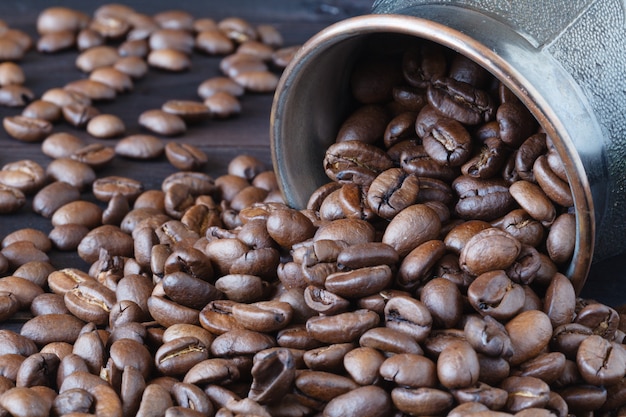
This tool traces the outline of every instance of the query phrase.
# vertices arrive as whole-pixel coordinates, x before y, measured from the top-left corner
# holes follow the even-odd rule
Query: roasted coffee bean
[[[8,116],[3,119],[3,127],[10,136],[18,140],[26,142],[38,142],[42,140],[52,132],[52,124],[46,120],[18,115],[19,116]]]
[[[551,384],[557,380],[562,374],[564,370],[566,362],[566,359],[564,354],[560,352],[551,352],[549,353],[541,354],[534,358],[520,365],[520,376],[530,376],[538,378],[549,384]]]
[[[576,300],[575,291],[571,282],[567,277],[560,273],[555,273],[546,291],[544,303],[544,311],[549,317],[553,326],[555,329],[562,325],[565,325],[572,322],[575,316]]]
[[[151,316],[162,326],[167,327],[176,323],[199,324],[199,311],[195,309],[176,303],[164,296],[158,295],[151,295],[147,301],[148,310]]]
[[[516,365],[535,356],[547,345],[551,338],[552,332],[552,326],[548,317],[545,313],[535,310],[529,310],[519,314],[508,322],[505,326],[510,338],[513,349],[513,355],[510,359],[511,365]]]
[[[4,61],[18,61],[22,59],[25,53],[24,48],[15,41],[6,36],[2,36],[0,39],[0,58]]]
[[[438,163],[442,165],[455,166],[460,166],[471,156],[471,139],[469,134],[465,128],[456,120],[443,118],[435,123],[435,124],[422,139],[425,152]]]
[[[550,226],[554,221],[556,217],[556,211],[554,205],[546,195],[544,191],[537,185],[526,181],[523,180],[512,183],[509,189],[512,196],[518,204],[536,220],[540,221],[545,226]]]
[[[65,105],[61,109],[62,114],[65,121],[74,126],[79,127],[85,127],[89,121],[100,114],[100,110],[90,105],[75,103]]]
[[[0,105],[10,107],[21,107],[25,106],[33,101],[34,97],[34,93],[28,88],[20,85],[12,85],[14,84],[0,87]]]
[[[429,240],[417,246],[407,254],[400,265],[396,279],[398,286],[407,290],[414,288],[427,280],[435,265],[446,252],[445,245],[441,240]]]
[[[91,135],[97,138],[102,138],[106,139],[121,136],[125,131],[125,126],[122,120],[117,116],[109,114],[100,114],[90,119],[86,126],[87,132]]]
[[[388,244],[396,250],[401,258],[405,256],[412,250],[424,242],[437,238],[441,227],[441,222],[436,212],[431,208],[422,204],[415,204],[408,207],[398,213],[391,221],[385,230],[382,238],[382,242]]]
[[[486,314],[482,319],[474,316],[470,316],[465,320],[464,331],[466,335],[466,339],[477,352],[487,355],[507,358],[511,356],[513,352],[510,339],[503,325],[491,316]]]
[[[14,269],[28,262],[36,261],[49,262],[49,258],[47,254],[36,247],[32,242],[26,241],[20,241],[7,246],[0,252],[7,260],[10,267]]]
[[[587,383],[595,385],[611,385],[620,381],[623,377],[626,370],[626,357],[623,348],[597,335],[592,335],[581,342],[577,352],[576,359],[580,373],[583,378]]]
[[[484,316],[488,315],[500,320],[506,320],[512,318],[524,307],[525,295],[523,288],[510,280],[504,271],[500,270],[493,270],[480,275],[468,286],[468,300],[475,310]]]
[[[160,346],[155,355],[155,363],[158,370],[165,375],[183,375],[198,363],[207,359],[209,354],[208,348],[195,337],[189,336],[167,342]]]
[[[77,249],[79,256],[84,260],[88,262],[95,262],[98,258],[101,249],[107,250],[110,255],[127,256],[132,256],[133,244],[132,237],[122,231],[119,227],[112,225],[102,225],[90,231],[81,241]]]
[[[85,51],[91,48],[103,45],[105,42],[105,40],[101,33],[89,28],[84,28],[79,31],[76,36],[76,45],[79,51]]]
[[[256,93],[272,93],[276,88],[280,78],[275,74],[266,70],[251,70],[240,72],[233,76],[234,80],[248,91]]]
[[[96,177],[94,170],[87,164],[67,158],[54,159],[47,167],[46,172],[48,176],[57,181],[63,181],[73,186],[79,190],[81,190],[92,184]]]
[[[521,250],[521,243],[507,233],[497,228],[488,228],[479,232],[469,239],[461,251],[459,260],[461,267],[470,273],[475,275],[479,275],[485,272],[501,269],[506,269],[513,263],[518,256]],[[481,255],[484,253],[490,253],[487,259]]]
[[[63,88],[69,91],[77,93],[85,96],[94,101],[102,101],[111,100],[115,98],[117,94],[113,88],[101,82],[89,79],[80,79],[67,83]]]
[[[85,142],[76,136],[63,132],[55,133],[47,137],[42,143],[42,150],[44,154],[54,159],[66,157],[70,157],[75,151],[85,146]]]
[[[18,299],[12,292],[2,291],[0,294],[0,316],[4,320],[11,318],[21,307],[20,301]]]
[[[381,388],[374,385],[369,385],[354,389],[346,393],[333,398],[324,408],[323,414],[329,417],[342,416],[360,416],[375,417],[388,415],[391,412],[392,404],[390,395]]]
[[[222,297],[222,293],[208,282],[181,271],[166,274],[161,281],[164,291],[168,298],[177,303],[189,308],[200,310],[211,301]]]
[[[53,103],[42,100],[34,100],[24,108],[22,112],[22,116],[38,119],[46,120],[53,123],[57,121],[61,118],[62,113],[60,107]]]
[[[379,174],[371,183],[367,192],[367,202],[370,208],[379,216],[388,219],[392,218],[405,208],[416,203],[420,189],[419,184],[419,178],[414,174],[408,174],[400,168],[391,168]]]
[[[132,78],[136,79],[141,78],[147,73],[148,69],[148,65],[145,60],[141,57],[133,56],[126,56],[118,59],[113,66],[113,68],[123,73],[128,75]]]
[[[515,167],[521,179],[536,183],[535,174],[533,167],[536,160],[547,151],[546,139],[546,135],[542,133],[537,133],[524,140],[515,156]]]
[[[26,197],[22,191],[14,187],[2,184],[0,187],[0,214],[7,214],[17,212],[20,208],[24,206],[26,202]]]
[[[380,320],[377,314],[366,310],[359,310],[352,312],[348,312],[332,316],[325,316],[313,317],[306,321],[307,329],[313,337],[323,342],[330,343],[345,343],[354,341],[363,334],[367,330],[376,326]]]
[[[0,183],[10,187],[16,188],[26,194],[32,193],[38,191],[45,183],[45,173],[43,167],[36,162],[31,160],[17,160],[19,161],[10,162],[2,166],[0,173]]]
[[[114,195],[118,194],[124,196],[131,202],[135,200],[139,194],[143,193],[143,185],[138,181],[129,178],[117,176],[111,176],[107,177],[99,178],[92,183],[92,190],[96,198],[101,201],[108,202]]]
[[[163,153],[165,146],[162,140],[154,136],[150,135],[136,134],[120,139],[115,146],[115,154],[128,158],[139,159],[151,159],[156,158]]]
[[[165,147],[165,154],[169,162],[177,168],[183,171],[191,171],[200,169],[208,161],[208,157],[202,150],[195,146],[189,144],[170,142]]]
[[[267,301],[250,304],[245,304],[241,303],[233,305],[232,312],[234,318],[245,328],[255,331],[267,333],[279,330],[284,328],[290,323],[293,313],[291,305],[285,302],[275,301]]]
[[[505,408],[511,412],[517,412],[524,409],[532,407],[542,408],[548,403],[550,388],[546,383],[537,378],[531,377],[523,377],[511,376],[502,382],[501,387],[509,393]]]
[[[204,101],[219,92],[224,92],[236,97],[238,97],[244,94],[244,88],[229,77],[218,76],[207,79],[200,84],[197,89],[197,93]]]
[[[392,163],[388,156],[381,150],[374,146],[358,141],[351,141],[335,143],[328,148],[324,160],[324,168],[328,177],[341,183],[352,182],[361,185],[369,185],[378,174],[387,169],[391,168]]]
[[[168,113],[162,110],[148,110],[139,115],[139,124],[143,127],[155,133],[167,136],[174,136],[182,134],[186,131],[186,125],[183,119],[176,115]]]
[[[191,65],[190,59],[185,53],[175,49],[169,48],[165,48],[163,49],[153,50],[148,54],[147,59],[148,65],[161,70],[176,72],[184,71],[189,69]]]
[[[595,386],[587,384],[579,384],[570,386],[559,391],[559,395],[564,399],[568,406],[568,411],[580,414],[589,413],[599,409],[607,400],[607,391],[606,387]]]
[[[381,365],[379,370],[380,374],[385,380],[394,382],[398,385],[414,388],[425,387],[435,387],[437,383],[436,364],[429,359],[420,355],[405,353],[400,353],[387,358]]]
[[[497,137],[492,137],[484,140],[478,154],[474,156],[462,165],[461,170],[462,173],[471,177],[486,179],[495,177],[501,170],[507,159],[507,151],[501,139]]]
[[[389,116],[386,109],[382,106],[378,105],[361,106],[354,112],[348,116],[340,127],[335,142],[341,142],[354,140],[370,144],[373,144],[383,136],[389,120]]]
[[[204,104],[207,108],[211,117],[219,119],[224,119],[239,115],[241,112],[241,103],[234,95],[229,92],[223,91],[218,91],[213,94],[204,100]]]
[[[0,85],[3,86],[12,84],[21,85],[25,83],[26,79],[24,72],[21,67],[17,64],[13,62],[4,62],[0,64]]]
[[[70,155],[71,159],[84,163],[96,170],[98,170],[109,164],[113,159],[115,155],[115,151],[112,147],[97,143],[86,145],[78,149]]]
[[[389,354],[396,353],[407,353],[422,354],[423,350],[415,340],[410,336],[400,331],[384,327],[378,327],[367,330],[360,338],[358,343],[363,347],[369,347]]]
[[[417,415],[431,415],[444,414],[454,405],[454,398],[449,392],[434,388],[425,387],[413,388],[396,387],[391,390],[391,398],[394,406],[402,412]]]
[[[419,342],[423,341],[428,335],[432,327],[432,315],[426,306],[420,301],[411,297],[401,296],[394,296],[386,302],[384,309],[385,326],[408,334]]]
[[[504,180],[494,178],[485,180],[463,175],[455,179],[452,184],[452,187],[458,196],[458,201],[455,206],[455,213],[460,217],[467,220],[473,219],[489,221],[493,220],[504,215],[513,208],[514,200],[508,186]]]
[[[14,387],[3,393],[0,397],[0,405],[6,410],[13,415],[23,415],[23,410],[28,410],[28,415],[36,417],[49,415],[49,411],[52,405],[50,401],[44,400],[34,389],[26,387]]]
[[[434,278],[425,285],[420,295],[420,299],[430,312],[433,319],[433,326],[447,328],[454,326],[460,319],[462,312],[462,300],[460,292],[454,283],[444,278]]]
[[[387,265],[380,265],[378,266],[366,267],[346,272],[337,272],[328,276],[325,281],[325,288],[329,291],[340,296],[348,298],[359,298],[374,294],[386,288],[392,282],[392,273],[391,268]]]
[[[540,222],[534,219],[523,209],[515,209],[510,212],[500,219],[499,219],[491,224],[502,229],[514,237],[522,243],[530,246],[537,247],[543,240],[545,233],[544,229]]]
[[[233,357],[245,355],[252,355],[258,352],[276,346],[275,339],[270,335],[243,329],[236,329],[220,335],[214,341],[210,348],[212,356],[221,357]]]
[[[477,383],[479,375],[479,365],[478,358],[476,353],[469,343],[458,340],[447,345],[440,354],[437,360],[437,376],[442,385],[449,389],[465,388],[473,385]]]
[[[46,53],[52,53],[73,47],[76,43],[76,34],[72,31],[59,31],[45,34],[40,37],[37,42],[36,48],[39,52]]]
[[[489,122],[495,115],[496,109],[490,96],[486,91],[478,89],[467,83],[450,78],[442,77],[436,77],[431,79],[427,94],[429,104],[435,108],[442,114],[466,124],[475,125],[481,122]]]
[[[417,115],[416,112],[408,111],[399,114],[389,121],[385,129],[383,136],[384,144],[387,149],[404,140],[415,137],[415,123]]]
[[[254,364],[251,371],[253,380],[247,397],[261,404],[274,403],[290,391],[290,389],[295,379],[295,361],[291,352],[287,349],[278,349],[266,354],[257,353],[254,358]]]
[[[195,48],[202,52],[213,55],[224,55],[232,53],[235,48],[233,41],[215,27],[200,31],[196,36],[195,41]]]
[[[547,252],[551,259],[557,264],[563,264],[571,259],[575,248],[576,224],[576,219],[574,214],[565,213],[558,216],[550,228],[546,241]]]
[[[603,304],[592,302],[577,311],[577,312],[574,322],[586,326],[592,330],[594,334],[597,334],[609,340],[613,338],[619,322],[619,316],[616,311],[612,308]]]
[[[92,202],[81,200],[77,200],[68,203],[58,208],[51,217],[52,225],[55,226],[70,224],[76,224],[83,225],[91,229],[92,229],[100,225],[102,216],[102,209],[96,204]]]
[[[402,169],[409,173],[413,173],[420,177],[430,178],[438,180],[449,181],[453,180],[458,174],[458,168],[439,164],[427,154],[423,146],[412,139],[400,142],[389,149],[387,153],[394,163],[399,164]]]

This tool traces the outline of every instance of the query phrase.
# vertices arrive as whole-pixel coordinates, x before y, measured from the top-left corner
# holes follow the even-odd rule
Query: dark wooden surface
[[[263,0],[212,0],[208,1],[186,0],[175,1],[153,0],[123,2],[140,12],[149,14],[172,9],[186,10],[199,17],[209,17],[217,20],[230,16],[242,17],[255,24],[274,24],[284,36],[286,46],[300,44],[325,27],[335,22],[353,16],[368,13],[371,5],[371,0]],[[209,121],[190,127],[184,136],[169,140],[183,141],[200,146],[210,156],[205,172],[215,176],[225,173],[228,161],[240,153],[255,155],[271,167],[269,140],[269,116],[272,99],[272,94],[246,94],[242,99],[242,113],[240,117],[223,121]],[[211,57],[195,53],[192,58],[192,69],[182,74],[150,70],[146,77],[136,82],[132,93],[120,95],[112,102],[95,104],[104,113],[112,113],[121,117],[126,124],[128,134],[143,132],[137,122],[138,115],[145,110],[159,107],[166,101],[172,99],[199,99],[196,92],[197,86],[206,79],[220,74],[218,67],[221,57]],[[73,80],[87,77],[75,67],[76,49],[50,55],[43,55],[34,51],[29,52],[20,63],[26,74],[26,84],[38,97],[51,87],[60,87]],[[626,256],[618,256],[593,265],[583,295],[617,306],[626,302],[624,269]],[[98,172],[98,176],[121,175],[141,180],[147,189],[160,187],[161,180],[176,170],[164,158],[142,163],[116,157],[111,165]],[[0,4],[0,17],[12,27],[26,31],[36,40],[35,21],[39,12],[52,4],[45,0],[2,0]],[[23,143],[11,138],[0,128],[0,166],[21,159],[31,159],[45,167],[51,160],[41,153],[41,144]],[[50,221],[30,212],[31,198],[18,214],[0,216],[0,239],[16,229],[32,227],[48,232],[52,227]],[[52,263],[59,268],[71,266],[86,269],[87,265],[74,254],[54,251],[50,255]],[[90,14],[99,6],[108,2],[99,1],[68,0],[54,3],[81,10]],[[63,131],[75,134],[89,143],[98,142],[114,145],[114,140],[97,140],[65,123],[55,125],[55,132]],[[22,109],[0,107],[0,118],[20,113]]]

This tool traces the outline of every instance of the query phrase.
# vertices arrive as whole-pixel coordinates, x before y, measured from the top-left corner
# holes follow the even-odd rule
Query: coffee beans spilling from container
[[[376,50],[355,63],[351,81],[354,105],[321,163],[331,180],[312,195],[307,208],[299,211],[284,205],[273,170],[246,153],[230,160],[226,174],[213,178],[202,171],[207,157],[200,148],[183,142],[187,124],[233,116],[241,111],[237,98],[247,91],[272,92],[278,79],[267,62],[283,68],[298,47],[283,48],[281,35],[273,26],[253,26],[241,18],[197,19],[179,9],[148,16],[120,4],[98,8],[93,17],[57,6],[40,13],[37,49],[45,54],[76,46],[82,52],[75,64],[90,77],[49,91],[26,106],[22,115],[4,119],[5,131],[17,140],[37,143],[52,160],[46,168],[29,160],[6,163],[0,173],[0,209],[4,214],[19,211],[32,195],[32,210],[53,223],[49,234],[28,227],[3,236],[0,257],[0,318],[7,322],[18,316],[25,320],[19,332],[0,329],[0,406],[3,414],[17,416],[79,415],[118,416],[472,416],[619,416],[626,404],[623,309],[579,298],[564,270],[574,251],[575,219],[568,182],[550,140],[520,101],[474,62],[428,42],[410,42],[383,53]],[[124,136],[125,127],[116,115],[101,114],[94,104],[130,90],[150,66],[169,71],[185,70],[192,50],[227,55],[221,65],[224,76],[211,78],[197,88],[203,102],[174,99],[139,116],[138,123],[152,133]],[[164,156],[179,172],[162,177],[161,189],[149,189],[133,178],[97,174],[114,158],[152,159]],[[29,46],[25,37],[7,27],[0,39],[0,54],[3,60],[18,60]],[[88,144],[72,134],[50,131],[63,120],[98,138],[119,138],[114,145]],[[51,263],[48,254],[52,249],[74,252],[91,267],[86,270]],[[2,89],[26,81],[18,66],[7,62],[0,66]],[[17,105],[26,90],[6,89],[5,105]],[[157,136],[182,136],[167,143]]]

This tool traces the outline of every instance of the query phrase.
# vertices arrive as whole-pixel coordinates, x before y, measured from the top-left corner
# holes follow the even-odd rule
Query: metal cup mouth
[[[403,11],[402,15],[366,15],[347,19],[326,28],[306,42],[283,73],[275,94],[270,119],[271,154],[280,188],[287,203],[293,207],[304,208],[312,192],[329,181],[323,170],[322,163],[325,150],[334,140],[336,132],[349,107],[349,76],[352,65],[362,51],[365,40],[373,37],[406,36],[432,41],[464,55],[482,66],[503,83],[523,102],[552,140],[565,165],[573,196],[577,229],[574,256],[564,272],[572,281],[577,293],[582,289],[592,263],[597,213],[594,209],[594,201],[605,201],[606,187],[600,182],[591,187],[584,167],[602,156],[601,145],[587,139],[602,132],[582,95],[569,75],[553,60],[548,60],[541,51],[522,36],[501,23],[470,10],[455,8],[452,14],[438,7],[419,10],[421,16],[430,14],[429,18],[410,16],[411,10]]]

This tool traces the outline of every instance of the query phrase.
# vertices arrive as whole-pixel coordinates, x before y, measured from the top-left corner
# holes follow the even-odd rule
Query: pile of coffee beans
[[[139,134],[121,138],[114,147],[86,143],[66,132],[48,133],[47,119],[26,114],[6,122],[17,139],[37,142],[53,161],[45,168],[31,161],[14,161],[0,170],[0,206],[5,214],[19,209],[32,194],[32,210],[53,223],[50,234],[28,227],[2,237],[0,256],[0,320],[24,320],[19,331],[0,329],[0,414],[16,416],[260,416],[264,417],[503,416],[620,416],[626,406],[626,359],[624,310],[577,297],[571,281],[561,272],[573,255],[576,217],[562,162],[545,133],[517,98],[475,63],[431,43],[410,41],[379,50],[373,47],[355,66],[351,81],[355,105],[322,162],[331,181],[311,195],[307,209],[297,210],[284,205],[273,170],[246,153],[230,160],[225,174],[214,178],[201,171],[207,156],[198,148],[179,140],[166,143],[154,135]],[[171,101],[142,115],[140,124],[160,135],[183,134],[185,124],[208,117],[228,117],[237,106],[234,97],[246,90],[269,89],[267,70],[248,55],[265,45],[276,51],[281,38],[272,27],[253,27],[238,18],[215,23],[176,10],[148,17],[116,3],[89,16],[57,7],[40,14],[38,50],[48,52],[74,45],[86,51],[106,46],[104,40],[126,38],[117,50],[95,55],[108,64],[80,63],[97,79],[46,93],[69,100],[64,106],[42,98],[40,107],[60,117],[74,114],[94,137],[122,136],[114,115],[98,115],[82,88],[102,97],[101,78],[114,73],[120,90],[129,89],[128,79],[107,69],[135,50],[151,64],[177,72],[193,47],[208,53],[230,54],[237,43],[248,58],[232,58],[222,77],[205,81],[197,90],[206,103]],[[147,160],[164,155],[178,171],[163,178],[160,189],[149,189],[133,178],[99,175],[98,169],[117,156]],[[48,254],[52,249],[74,252],[90,266],[85,269],[51,264]]]

